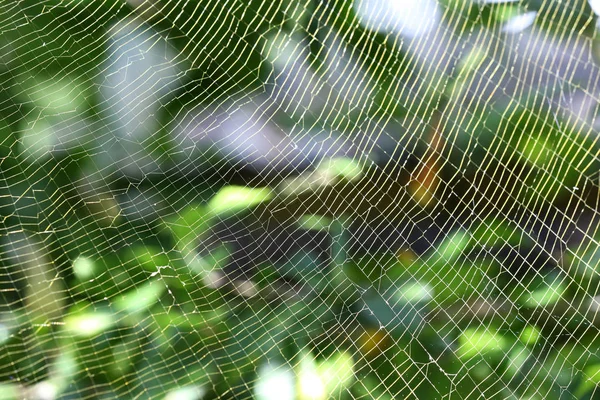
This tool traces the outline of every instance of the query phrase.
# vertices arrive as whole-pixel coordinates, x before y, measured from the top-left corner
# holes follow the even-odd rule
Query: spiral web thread
[[[203,398],[312,399],[595,398],[600,376],[598,270],[600,266],[598,102],[600,70],[596,58],[597,2],[427,0],[323,0],[181,1],[177,0],[33,1],[0,2],[0,212],[2,217],[0,272],[0,397],[37,399],[198,399]]]

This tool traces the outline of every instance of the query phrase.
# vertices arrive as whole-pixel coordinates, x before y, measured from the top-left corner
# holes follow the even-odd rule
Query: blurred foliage
[[[576,18],[567,30],[595,41],[593,9],[585,2],[513,2],[450,0],[432,2],[422,27],[399,17],[395,31],[372,25],[379,14],[367,14],[368,2],[263,0],[245,2],[103,1],[21,1],[0,7],[0,249],[0,399],[163,398],[171,400],[222,398],[290,399],[367,398],[486,398],[593,399],[600,384],[598,186],[598,134],[596,125],[556,111],[553,85],[486,98],[486,71],[500,71],[492,53],[523,20],[514,19],[535,11],[539,31],[551,38],[562,33],[561,15]],[[408,242],[375,251],[359,251],[356,226],[366,222],[368,212],[347,211],[354,200],[373,210],[397,232],[418,231],[425,215],[439,217],[422,232],[425,249]],[[450,71],[411,52],[410,35],[422,35],[431,23],[447,25],[447,37],[463,44]],[[202,148],[205,137],[219,126],[243,133],[230,143],[218,137]],[[566,77],[559,91],[586,90],[580,79]],[[268,136],[263,127],[282,128],[290,137]],[[472,45],[475,31],[497,42]],[[370,208],[384,191],[394,203]],[[205,112],[211,114],[192,127],[186,121]],[[277,173],[261,176],[264,159]],[[313,203],[328,209],[329,215],[308,209]],[[291,153],[276,152],[287,137]],[[307,172],[298,166],[310,158]],[[309,136],[317,146],[301,142]],[[567,62],[584,55],[570,54]]]

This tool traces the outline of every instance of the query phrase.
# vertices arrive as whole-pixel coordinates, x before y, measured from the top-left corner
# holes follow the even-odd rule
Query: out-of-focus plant
[[[579,114],[595,113],[579,68],[569,78],[544,69],[518,51],[528,48],[576,63],[588,53],[567,54],[559,43],[540,41],[536,17],[548,23],[548,31],[586,30],[594,10],[580,2],[410,1],[251,1],[246,4],[148,1],[46,2],[27,0],[2,8],[0,47],[1,104],[0,109],[0,270],[0,398],[159,398],[174,399],[243,398],[252,393],[257,399],[398,398],[566,398],[594,398],[598,384],[598,235],[573,220],[595,217],[598,211],[578,202],[593,188],[599,165],[596,127]],[[371,253],[369,243],[356,243],[357,225],[389,223],[398,237],[420,229],[419,221],[433,217],[422,234],[426,249],[417,252],[409,241]],[[544,77],[531,82],[502,66],[512,56]],[[559,114],[553,90],[584,96]],[[399,153],[417,156],[416,169],[395,158]],[[557,202],[568,206],[554,207],[558,222],[546,217],[546,209]],[[570,27],[558,26],[563,15],[577,16]],[[576,239],[544,238],[550,229]],[[285,235],[296,235],[298,246],[290,247]],[[245,174],[229,173],[240,165]]]

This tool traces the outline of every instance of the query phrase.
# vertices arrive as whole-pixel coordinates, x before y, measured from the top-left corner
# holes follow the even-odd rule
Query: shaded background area
[[[594,399],[600,382],[599,297],[599,122],[598,5],[596,1],[342,0],[211,1],[137,0],[22,1],[0,4],[0,397],[20,399],[174,399],[485,398]]]

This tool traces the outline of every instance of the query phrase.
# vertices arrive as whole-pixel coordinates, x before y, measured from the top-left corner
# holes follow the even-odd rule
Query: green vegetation
[[[23,1],[0,9],[0,399],[299,399],[594,399],[600,384],[600,279],[598,78],[600,70],[593,58],[595,14],[587,2],[559,5],[546,1],[495,2],[454,0],[416,2],[400,16],[393,0],[379,12],[370,11],[368,1],[133,1]],[[520,27],[533,12],[532,26]]]

